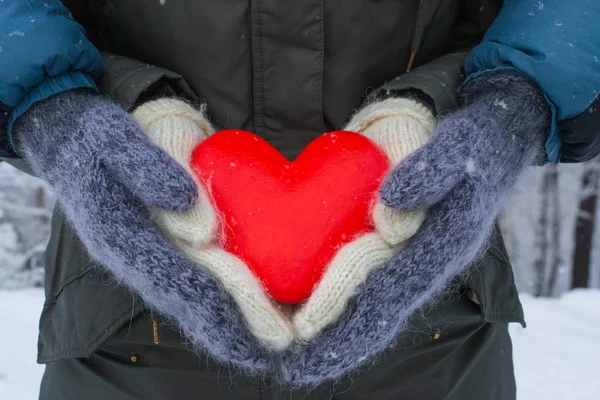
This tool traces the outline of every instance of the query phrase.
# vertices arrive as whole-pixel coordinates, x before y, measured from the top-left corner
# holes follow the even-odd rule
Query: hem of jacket
[[[481,289],[483,286],[483,276],[480,268],[474,268],[469,275],[467,281],[473,291],[474,290],[480,302],[480,310],[482,319],[487,323],[519,323],[523,328],[527,328],[524,312],[519,298],[517,296],[517,301],[519,306],[516,311],[496,311],[488,306],[488,300],[486,295]],[[501,263],[508,263],[508,261],[502,253],[496,248],[492,246],[485,251]]]
[[[51,77],[46,77],[41,83],[34,87],[29,91],[18,105],[14,107],[8,121],[7,132],[7,138],[10,146],[17,155],[18,153],[14,144],[12,134],[12,129],[16,120],[27,111],[37,102],[44,100],[54,95],[73,89],[89,89],[98,92],[97,86],[94,81],[87,73],[79,71],[74,71]]]
[[[138,316],[143,312],[146,307],[143,303],[138,303],[133,308],[128,310],[114,320],[103,332],[103,333],[94,340],[87,346],[72,348],[42,356],[38,354],[37,361],[38,364],[45,364],[66,358],[86,358],[88,357],[111,336],[122,327],[125,322]]]
[[[491,323],[518,323],[524,328],[528,327],[523,315],[516,320],[513,313],[503,313],[489,312],[486,316],[485,321]]]
[[[559,164],[562,154],[562,142],[559,134],[558,123],[558,119],[556,106],[548,97],[544,91],[543,93],[545,98],[551,112],[551,126],[546,141],[545,148],[547,155],[549,161],[555,164]],[[459,88],[459,93],[463,86],[472,80],[484,75],[506,73],[506,72],[517,73],[524,75],[525,74],[516,68],[503,66],[475,72],[468,76]]]

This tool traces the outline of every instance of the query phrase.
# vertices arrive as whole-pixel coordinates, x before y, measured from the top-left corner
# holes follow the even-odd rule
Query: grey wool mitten
[[[117,280],[139,294],[148,305],[174,320],[198,350],[207,352],[221,362],[254,373],[264,373],[271,365],[268,350],[251,335],[231,296],[222,285],[207,269],[190,261],[166,239],[152,221],[146,206],[171,210],[183,210],[192,207],[197,197],[197,188],[193,180],[180,165],[152,143],[129,115],[117,105],[101,97],[82,91],[68,91],[36,104],[15,122],[14,133],[18,150],[38,175],[52,186],[61,207],[75,228],[92,257],[113,274]]]
[[[431,140],[401,163],[388,175],[381,189],[381,199],[384,204],[398,210],[429,210],[425,221],[408,246],[382,267],[374,271],[357,290],[357,294],[335,326],[323,332],[311,342],[289,350],[280,358],[282,380],[298,385],[313,385],[343,376],[370,361],[393,343],[397,335],[406,329],[406,322],[411,315],[436,299],[452,279],[466,270],[484,249],[498,213],[525,168],[543,159],[545,138],[549,130],[550,112],[542,92],[526,78],[515,73],[488,73],[474,79],[462,88],[460,109],[441,120],[434,130]]]

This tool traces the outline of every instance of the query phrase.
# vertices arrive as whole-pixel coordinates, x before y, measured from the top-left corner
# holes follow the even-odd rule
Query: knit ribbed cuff
[[[168,117],[179,117],[190,121],[200,128],[206,137],[212,135],[215,131],[211,124],[204,115],[203,111],[196,109],[184,101],[170,98],[164,98],[144,103],[133,112],[133,116],[143,129],[147,129],[153,124]]]
[[[15,152],[17,152],[12,135],[12,129],[15,122],[19,117],[29,110],[34,103],[44,100],[52,96],[69,90],[81,88],[88,89],[98,92],[95,82],[87,73],[77,71],[75,72],[69,72],[52,77],[47,77],[39,84],[30,90],[19,104],[15,106],[8,121],[7,132],[8,141]]]
[[[431,111],[424,105],[412,99],[400,98],[390,98],[382,101],[375,102],[365,107],[356,113],[348,124],[344,129],[356,132],[361,132],[368,128],[368,126],[384,118],[399,116],[406,116],[407,111],[414,113],[417,118],[427,120],[431,124],[435,124],[435,119]]]

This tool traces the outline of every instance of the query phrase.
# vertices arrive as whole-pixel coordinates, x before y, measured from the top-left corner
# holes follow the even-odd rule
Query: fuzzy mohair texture
[[[251,335],[233,299],[221,283],[205,268],[189,260],[166,239],[152,220],[146,206],[174,211],[190,209],[196,201],[198,193],[194,181],[178,163],[151,142],[127,112],[105,98],[77,90],[63,93],[38,103],[15,122],[14,131],[18,149],[38,175],[52,186],[62,209],[66,214],[93,258],[114,274],[117,280],[139,294],[147,304],[175,321],[197,349],[208,353],[224,364],[242,368],[254,374],[266,373],[272,365],[269,351]]]
[[[439,122],[429,143],[405,160],[388,175],[381,190],[381,199],[385,205],[399,210],[430,209],[422,227],[408,246],[383,267],[376,270],[370,275],[336,325],[320,334],[312,342],[289,349],[279,358],[281,380],[297,385],[312,385],[340,377],[375,359],[378,354],[393,344],[396,337],[406,326],[407,319],[416,311],[429,304],[446,288],[452,278],[464,272],[480,253],[492,230],[493,225],[503,203],[514,187],[522,171],[543,156],[545,136],[549,131],[550,111],[540,90],[527,79],[517,74],[503,73],[487,73],[464,85],[460,94],[462,107]]]
[[[429,142],[399,164],[387,177],[381,190],[381,203],[396,210],[429,210],[425,222],[406,248],[368,276],[336,323],[318,334],[310,342],[294,344],[283,352],[270,351],[252,336],[232,298],[221,283],[205,268],[189,260],[167,240],[153,222],[145,206],[174,210],[190,209],[198,196],[193,180],[180,165],[150,141],[126,112],[103,98],[77,91],[60,94],[37,104],[16,122],[14,131],[19,150],[38,174],[53,186],[61,205],[93,257],[100,262],[123,283],[142,296],[149,305],[173,319],[198,349],[206,351],[225,364],[241,367],[251,373],[267,373],[288,384],[310,386],[339,378],[376,359],[377,355],[391,345],[413,313],[436,299],[453,277],[465,272],[484,247],[497,215],[523,170],[544,157],[544,140],[549,129],[550,111],[540,90],[527,79],[517,74],[489,73],[472,80],[462,88],[460,109],[446,117],[437,125]]]

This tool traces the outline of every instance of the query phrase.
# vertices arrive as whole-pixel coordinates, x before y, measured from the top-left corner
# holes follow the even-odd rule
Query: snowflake
[[[493,104],[496,106],[500,107],[506,110],[508,109],[507,103],[502,100],[496,99]]]
[[[476,171],[476,165],[475,161],[471,158],[468,158],[466,162],[466,169],[467,173],[472,174]]]

